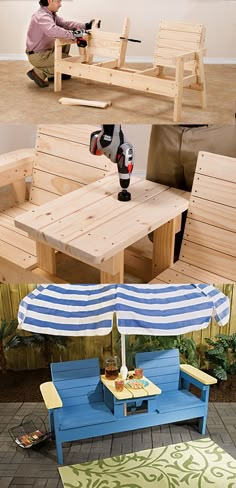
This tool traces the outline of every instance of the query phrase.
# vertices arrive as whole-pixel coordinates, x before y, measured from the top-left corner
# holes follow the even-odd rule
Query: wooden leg
[[[55,250],[44,244],[37,242],[36,244],[36,248],[38,263],[38,267],[43,270],[47,272],[52,274],[56,274],[56,261]]]
[[[206,431],[207,416],[203,416],[205,417],[201,417],[199,421],[199,432],[203,435],[205,435]]]
[[[152,279],[156,276],[173,264],[174,258],[175,231],[175,219],[171,220],[159,228],[154,231],[153,249],[152,270]]]
[[[107,261],[107,262],[103,264],[100,274],[100,280],[101,284],[110,283],[123,283],[124,281],[124,251],[122,251],[116,255],[108,260]]]
[[[20,180],[13,183],[12,184],[14,193],[14,197],[15,201],[17,204],[25,202],[26,196],[26,184],[24,180]]]
[[[184,60],[181,56],[177,61],[176,66],[176,75],[175,79],[176,83],[176,93],[174,99],[174,122],[176,122],[180,121],[181,117],[182,105],[183,85],[184,69]]]
[[[62,45],[59,44],[61,40],[57,39],[55,41],[54,64],[54,92],[61,91],[62,87],[62,75],[60,71],[58,71],[57,66],[60,61],[62,58]]]
[[[207,105],[206,96],[206,91],[205,74],[204,70],[203,57],[202,53],[197,53],[197,73],[200,85],[201,85],[202,106],[202,108],[204,108],[205,109]]]

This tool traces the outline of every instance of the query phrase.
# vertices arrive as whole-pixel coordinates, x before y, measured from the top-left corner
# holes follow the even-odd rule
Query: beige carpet
[[[83,80],[73,79],[63,82],[62,92],[54,93],[52,84],[47,88],[39,89],[25,74],[30,68],[30,64],[26,61],[0,61],[1,94],[0,109],[0,123],[111,123],[173,123],[173,101],[167,98],[149,94],[145,95],[139,92],[116,87],[109,87],[104,84]],[[208,106],[206,110],[202,110],[199,105],[200,94],[188,90],[184,90],[182,123],[234,123],[234,112],[236,96],[235,91],[236,65],[205,65],[206,74]],[[111,100],[112,106],[105,109],[86,107],[74,107],[62,106],[58,101],[61,96],[68,97],[102,101]],[[131,65],[135,68],[145,68],[149,65]]]
[[[138,452],[86,463],[68,466],[59,468],[64,488],[177,488],[236,488],[236,461],[220,447],[209,438],[202,439]]]

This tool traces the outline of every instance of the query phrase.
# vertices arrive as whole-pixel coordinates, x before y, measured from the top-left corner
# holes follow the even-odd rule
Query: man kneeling
[[[87,30],[91,29],[93,20],[87,23],[80,23],[72,21],[67,21],[57,15],[58,10],[61,6],[61,0],[39,0],[40,7],[33,15],[27,32],[26,51],[29,61],[35,67],[27,73],[27,76],[37,84],[41,88],[49,86],[49,81],[53,81],[54,69],[54,44],[55,38],[76,39],[72,29],[79,30],[83,29]],[[63,57],[67,57],[70,49],[70,45],[66,45],[62,47]],[[63,74],[61,79],[70,79],[70,75]]]

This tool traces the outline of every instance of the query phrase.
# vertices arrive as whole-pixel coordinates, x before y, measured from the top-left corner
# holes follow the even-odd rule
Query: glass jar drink
[[[115,357],[110,357],[106,359],[105,366],[105,377],[109,380],[115,380],[118,376],[118,359],[115,355]]]

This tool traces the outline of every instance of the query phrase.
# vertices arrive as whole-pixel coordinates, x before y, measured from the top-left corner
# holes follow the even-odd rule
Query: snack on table
[[[136,389],[140,389],[144,388],[149,385],[148,381],[144,380],[137,379],[133,379],[127,382],[126,382],[125,386],[129,388]]]

